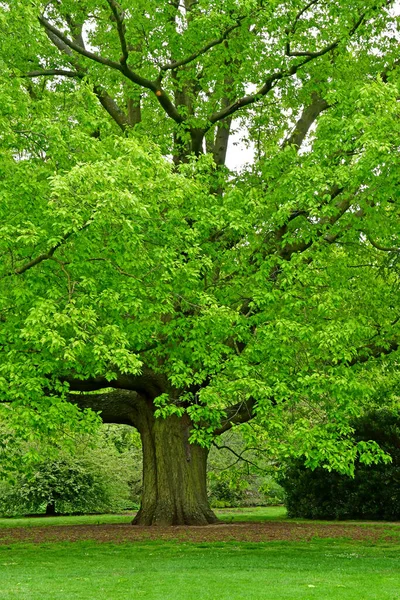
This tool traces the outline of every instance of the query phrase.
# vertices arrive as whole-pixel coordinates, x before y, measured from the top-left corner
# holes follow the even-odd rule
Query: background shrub
[[[370,465],[363,464],[358,461],[355,466],[354,478],[318,467],[314,470],[306,468],[301,460],[293,461],[286,466],[279,481],[283,487],[286,495],[285,503],[290,517],[296,517],[316,519],[349,519],[394,520],[400,519],[400,415],[386,410],[372,412],[354,421],[356,441],[375,441],[392,457],[392,462],[387,464],[382,463]]]
[[[104,426],[96,440],[83,438],[77,439],[74,454],[61,446],[55,456],[50,455],[47,448],[36,448],[39,458],[24,471],[19,471],[14,478],[0,481],[0,516],[13,516],[29,514],[52,513],[64,514],[117,512],[127,508],[137,509],[141,483],[141,451],[139,438],[132,428]]]

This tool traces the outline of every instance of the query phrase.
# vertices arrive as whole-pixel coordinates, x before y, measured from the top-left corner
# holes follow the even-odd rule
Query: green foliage
[[[191,419],[191,441],[209,447],[215,434],[235,421],[255,420],[254,428],[271,457],[305,456],[312,467],[320,463],[349,474],[358,456],[373,461],[382,456],[376,445],[352,444],[350,420],[383,397],[388,407],[398,404],[399,290],[399,135],[398,17],[385,0],[324,2],[237,0],[162,3],[146,0],[61,2],[14,0],[0,5],[0,285],[0,418],[27,443],[56,439],[61,426],[76,435],[95,434],[103,404],[97,397],[93,410],[78,411],[79,396],[69,396],[72,379],[87,391],[126,387],[148,399],[161,419],[173,414]],[[221,140],[237,125],[256,152],[255,160],[237,174],[222,165]],[[0,441],[0,452],[18,464],[24,456]],[[120,422],[120,409],[107,419]]]
[[[0,515],[11,516],[45,512],[47,505],[54,505],[56,513],[91,513],[114,512],[137,505],[141,479],[141,466],[140,449],[136,438],[128,428],[109,428],[102,431],[95,440],[86,438],[76,440],[75,451],[72,455],[68,450],[68,446],[61,448],[56,455],[47,454],[45,444],[36,449],[36,461],[27,463],[24,471],[20,467],[12,482],[6,480],[0,481]]]
[[[242,506],[260,506],[282,504],[284,496],[283,490],[275,479],[275,471],[269,456],[267,459],[261,448],[249,447],[240,430],[236,428],[220,437],[219,442],[211,447],[208,463],[208,492],[211,506],[217,508]]]
[[[209,475],[209,487],[210,503],[213,508],[235,507],[244,505],[245,501],[245,493],[249,486],[248,481],[241,476],[241,473],[233,469],[219,473],[215,473],[211,472]]]
[[[372,465],[365,454],[355,464],[354,478],[319,467],[313,470],[306,468],[304,459],[289,463],[285,468],[280,482],[285,491],[289,517],[299,517],[321,519],[369,519],[400,520],[400,414],[383,410],[371,412],[354,421],[355,437],[359,443],[371,440],[379,444],[384,451],[389,455],[388,460]]]

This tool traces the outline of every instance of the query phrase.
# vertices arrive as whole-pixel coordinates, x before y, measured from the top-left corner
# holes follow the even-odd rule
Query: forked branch
[[[63,46],[86,58],[120,72],[129,80],[133,83],[141,87],[152,91],[156,96],[158,101],[164,110],[175,122],[180,123],[184,122],[184,118],[179,112],[166,92],[160,88],[160,81],[152,81],[141,76],[130,68],[124,59],[119,62],[109,59],[86,49],[74,41],[70,39],[54,26],[44,17],[40,15],[39,21],[45,28],[50,38],[57,47]]]
[[[255,93],[244,96],[228,106],[210,115],[208,119],[210,127],[217,122],[236,113],[240,109],[252,104],[268,94],[274,86],[276,82],[294,75],[304,66],[310,62],[331,52],[337,48],[342,39],[340,38],[327,45],[319,51],[313,52],[304,52],[297,55],[304,57],[304,60],[274,73],[267,78],[265,82]],[[366,14],[364,12],[349,31],[347,36],[351,37],[363,22]]]

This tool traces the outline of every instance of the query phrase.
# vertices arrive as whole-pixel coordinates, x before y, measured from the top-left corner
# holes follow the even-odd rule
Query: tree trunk
[[[165,391],[159,380],[146,372],[132,378],[122,376],[112,383],[117,389],[111,392],[96,394],[69,394],[69,401],[78,405],[81,409],[88,408],[100,412],[104,423],[121,423],[133,426],[138,430],[141,436],[143,453],[143,485],[141,507],[133,523],[140,525],[205,525],[219,521],[209,507],[206,483],[206,469],[208,450],[189,443],[190,431],[192,424],[187,413],[181,417],[175,415],[164,419],[154,417],[155,406],[150,396],[156,396]],[[109,382],[101,379],[80,381],[69,379],[70,387],[77,391],[89,391],[109,386]],[[147,390],[149,396],[129,390],[130,381],[136,389]],[[236,406],[230,421],[237,422],[240,412]]]
[[[141,435],[143,451],[143,486],[141,507],[132,524],[142,525],[205,525],[219,521],[210,508],[208,503],[206,483],[206,465],[208,451],[200,446],[189,444],[190,422],[187,416],[182,417],[172,416],[165,419],[154,419],[153,414],[149,411],[141,423],[139,429]]]
[[[51,502],[49,502],[46,507],[46,516],[56,516],[55,502],[53,501]]]

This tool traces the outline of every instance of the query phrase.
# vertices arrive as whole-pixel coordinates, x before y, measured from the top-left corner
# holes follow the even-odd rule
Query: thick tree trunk
[[[70,394],[69,400],[82,408],[90,408],[101,413],[103,421],[107,423],[122,423],[134,426],[140,432],[143,451],[143,485],[141,507],[133,523],[140,525],[204,525],[217,522],[217,518],[209,507],[206,484],[206,469],[208,450],[189,443],[190,431],[192,424],[187,414],[181,417],[175,415],[165,419],[153,417],[155,408],[151,398],[127,389],[131,381],[124,376],[113,382],[114,387],[123,388],[100,394]],[[150,397],[152,390],[154,396],[159,395],[160,391],[156,385],[158,380],[145,373],[141,376],[132,378],[132,387],[146,389]],[[72,389],[85,391],[94,390],[111,384],[100,379],[80,382],[70,379],[69,382]],[[237,418],[236,413],[232,418],[233,423]]]
[[[133,523],[140,525],[205,525],[219,521],[210,508],[207,497],[206,480],[206,474],[207,450],[197,445],[191,445],[188,440],[190,423],[187,416],[183,417],[172,416],[166,419],[155,419],[149,411],[146,421],[141,423],[140,431],[142,440],[143,452],[143,487],[141,507]]]

